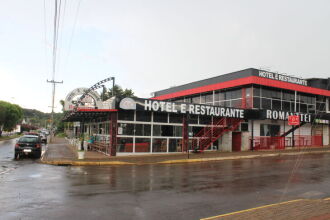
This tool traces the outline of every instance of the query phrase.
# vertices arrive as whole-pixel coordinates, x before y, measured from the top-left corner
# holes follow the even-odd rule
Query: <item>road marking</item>
[[[292,200],[284,202],[271,204],[263,206],[261,206],[253,208],[243,210],[229,213],[219,215],[205,218],[199,219],[202,220],[211,220],[217,218],[228,216],[241,213],[247,212],[260,209],[276,206],[285,204],[297,202],[305,200],[306,199],[298,199],[296,200]]]

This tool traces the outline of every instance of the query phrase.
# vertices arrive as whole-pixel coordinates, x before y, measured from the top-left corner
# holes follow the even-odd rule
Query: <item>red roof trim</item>
[[[152,99],[163,100],[184,96],[216,90],[234,87],[251,84],[255,84],[284,89],[293,90],[306,93],[319,95],[330,96],[330,91],[306,86],[299,85],[291,83],[274,80],[255,76],[251,76],[242,78],[225,82],[214,84],[204,86],[186,90],[181,91],[173,93],[167,94],[152,98]]]
[[[78,109],[78,112],[116,112],[119,110],[115,109]]]

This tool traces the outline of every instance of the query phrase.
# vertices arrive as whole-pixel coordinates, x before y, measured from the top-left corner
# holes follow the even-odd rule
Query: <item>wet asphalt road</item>
[[[197,219],[272,203],[300,198],[321,198],[330,197],[330,154],[309,155],[271,158],[238,160],[184,165],[150,165],[106,167],[67,167],[44,165],[32,159],[13,160],[13,141],[0,142],[0,219],[158,219]]]

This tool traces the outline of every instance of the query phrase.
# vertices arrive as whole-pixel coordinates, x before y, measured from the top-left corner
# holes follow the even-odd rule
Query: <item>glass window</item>
[[[228,91],[225,91],[225,100],[233,99],[232,98],[232,92],[230,90],[226,90]]]
[[[135,135],[138,136],[150,136],[151,134],[151,125],[143,124],[135,124]]]
[[[317,95],[316,97],[316,101],[319,102],[326,102],[326,100],[325,96],[323,96]]]
[[[119,123],[118,126],[118,135],[134,135],[134,124],[123,123]]]
[[[153,125],[153,136],[161,136],[161,125]]]
[[[182,139],[169,139],[169,152],[182,152]]]
[[[264,124],[260,124],[260,136],[279,136],[280,132],[280,125],[274,125]]]
[[[296,111],[295,108],[295,103],[293,102],[291,102],[291,110],[292,112],[297,111],[298,111],[299,107],[299,103],[296,103],[297,107],[296,105]]]
[[[224,100],[224,93],[223,93],[220,91],[215,91],[214,98],[215,103],[216,101],[220,101]]]
[[[105,134],[109,134],[110,132],[109,127],[109,123],[106,123],[105,126]]]
[[[248,109],[252,108],[252,97],[248,97],[250,98],[246,98],[246,108],[250,108]]]
[[[219,104],[219,106],[225,107],[225,105],[227,101],[220,101]]]
[[[237,90],[232,90],[231,93],[231,99],[235,99],[242,98],[242,89],[235,89]]]
[[[175,126],[173,127],[174,129],[174,136],[177,137],[182,137],[182,131],[183,127],[179,126]]]
[[[168,125],[154,125],[153,128],[153,136],[166,136],[173,137],[174,135],[174,126]]]
[[[231,107],[231,102],[229,101],[223,101],[223,106],[226,107]]]
[[[281,99],[281,91],[279,90],[274,89],[270,88],[267,88],[263,87],[262,90],[262,97],[270,98]]]
[[[135,152],[150,152],[151,140],[150,138],[136,138],[135,141]]]
[[[209,94],[205,94],[205,101],[206,103],[213,102],[213,93],[207,93]]]
[[[312,104],[313,102],[313,96],[306,94],[299,94],[299,99],[301,103],[305,103]]]
[[[167,136],[172,137],[173,135],[173,129],[174,131],[173,127],[175,126],[167,125],[161,125],[161,136]]]
[[[307,113],[307,104],[305,104],[301,103],[300,106],[300,112],[305,113]]]
[[[251,97],[252,95],[251,94],[252,88],[245,88],[245,93],[247,94],[245,94],[247,98]]]
[[[201,100],[200,99],[200,95],[192,97],[192,103],[199,104],[200,104]]]
[[[102,124],[99,124],[98,128],[99,126],[98,132],[99,130],[98,134],[102,134],[103,132],[103,125]]]
[[[260,88],[259,87],[255,87],[254,85],[253,90],[253,96],[258,96],[256,97],[260,96]]]
[[[237,100],[232,100],[231,103],[231,107],[236,108],[242,108],[242,99],[235,99]]]
[[[123,138],[119,137],[118,139],[117,137],[117,152],[133,152],[133,138]]]
[[[292,110],[290,109],[291,103],[286,101],[282,101],[282,110],[285,111],[289,112]]]
[[[295,93],[291,91],[283,91],[283,100],[292,101],[296,100],[295,99]]]
[[[122,110],[118,112],[118,118],[119,120],[134,121],[134,111],[128,111],[130,110],[122,111]]]
[[[136,111],[136,121],[140,121],[151,122],[151,112],[143,111]]]
[[[196,115],[188,115],[188,120],[189,124],[198,124],[198,116]]]
[[[325,106],[326,108],[325,103],[321,103],[317,102],[316,105],[316,111],[324,112],[326,110],[325,108]]]
[[[281,101],[279,100],[274,100],[273,98],[272,103],[272,109],[277,110],[281,110]]]
[[[217,100],[221,101],[225,100],[225,92],[219,92],[218,95],[219,99],[214,99]]]
[[[261,100],[262,104],[262,108],[265,109],[271,109],[271,99],[267,99],[263,98]]]
[[[315,113],[315,105],[308,105],[308,113]]]
[[[38,142],[38,137],[30,137],[26,136],[19,139],[20,144],[21,143],[34,143]]]
[[[211,116],[200,116],[199,124],[211,124]]]
[[[169,122],[172,123],[182,123],[183,121],[183,115],[177,114],[169,114]]]
[[[203,93],[200,98],[200,102],[201,104],[205,104],[206,100],[206,97]]]
[[[185,97],[185,102],[188,103],[192,103],[192,101],[191,97]]]
[[[193,136],[194,136],[201,131],[204,127],[197,127],[193,126],[192,129]]]
[[[253,100],[253,107],[256,108],[260,108],[260,98],[258,97],[254,97]]]
[[[166,113],[154,112],[154,116],[153,121],[156,122],[163,122],[167,123],[168,121],[168,114]]]
[[[152,152],[167,152],[167,139],[164,139],[156,138],[154,139],[153,140],[153,147]]]

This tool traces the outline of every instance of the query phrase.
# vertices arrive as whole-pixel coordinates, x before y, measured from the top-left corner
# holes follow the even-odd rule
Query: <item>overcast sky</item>
[[[56,112],[61,110],[59,102],[73,89],[79,87],[89,87],[98,81],[114,75],[118,84],[125,88],[132,88],[138,97],[150,97],[151,92],[186,83],[251,67],[268,69],[303,77],[330,77],[330,1],[277,0],[272,1],[262,0],[129,0],[66,0],[62,0],[62,11],[58,45],[59,51],[57,70],[55,80],[65,82],[56,87]],[[11,101],[24,107],[50,112],[52,86],[45,81],[52,78],[51,64],[54,0],[0,0],[0,100]]]

